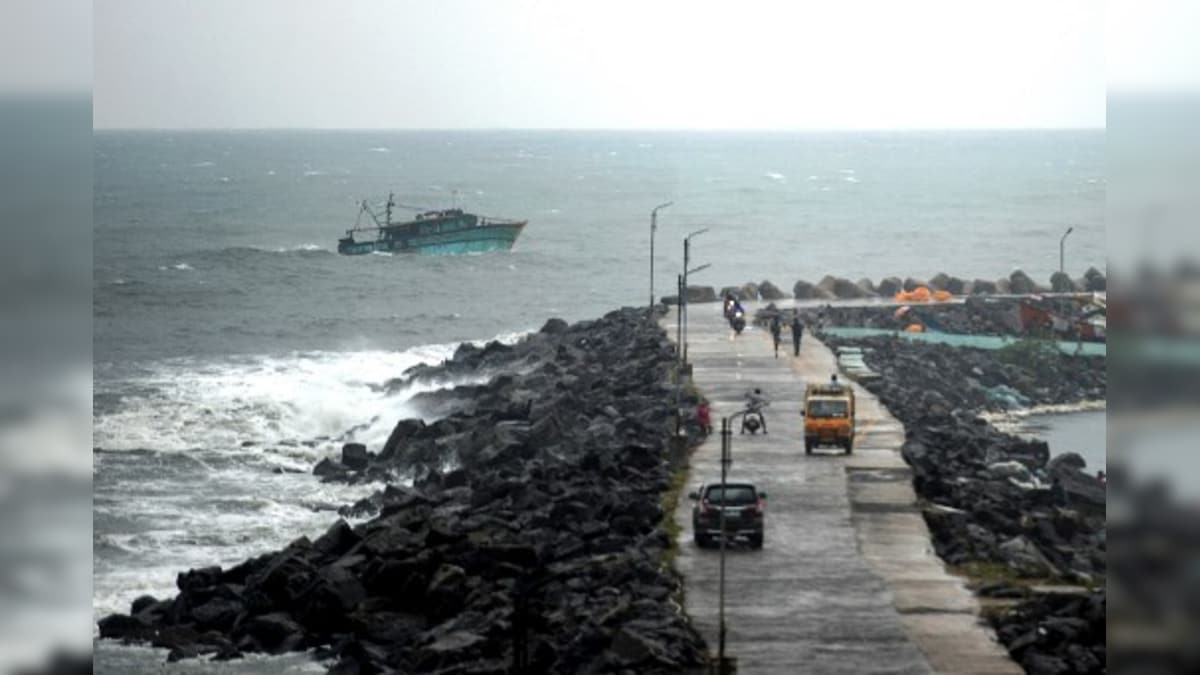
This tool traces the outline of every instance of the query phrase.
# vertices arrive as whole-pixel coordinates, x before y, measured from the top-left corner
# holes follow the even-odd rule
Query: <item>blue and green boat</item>
[[[338,242],[338,253],[356,255],[378,252],[391,253],[415,253],[435,255],[457,254],[511,249],[527,222],[467,213],[458,208],[425,211],[417,214],[413,220],[392,223],[393,196],[389,195],[383,220],[363,201],[357,223]],[[363,224],[364,213],[369,221]]]

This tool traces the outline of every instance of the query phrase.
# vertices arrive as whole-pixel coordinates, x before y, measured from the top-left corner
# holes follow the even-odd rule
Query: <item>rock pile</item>
[[[340,461],[325,461],[314,470],[329,481],[408,475],[413,487],[391,486],[350,510],[379,515],[355,527],[340,520],[313,542],[303,536],[285,548],[226,570],[214,567],[180,573],[173,599],[138,598],[128,615],[111,615],[100,622],[101,637],[146,642],[171,649],[171,660],[214,652],[217,658],[235,658],[245,651],[276,653],[314,648],[340,672],[537,673],[619,672],[686,672],[704,663],[704,643],[675,603],[680,581],[662,559],[671,542],[663,526],[662,496],[670,484],[672,412],[673,390],[665,385],[673,355],[669,341],[641,310],[620,310],[599,320],[570,326],[556,319],[517,345],[464,346],[444,365],[411,369],[402,380],[455,378],[468,373],[501,372],[485,384],[461,387],[425,399],[422,404],[452,411],[434,422],[401,420],[380,454],[348,443]]]
[[[1106,376],[1104,359],[1066,356],[1053,350],[1031,350],[1020,344],[1012,349],[991,352],[881,338],[845,340],[824,338],[831,346],[852,345],[863,348],[865,362],[882,377],[864,383],[905,426],[907,439],[900,452],[913,470],[915,491],[920,495],[937,554],[950,564],[989,563],[1004,566],[1012,577],[1070,582],[1089,587],[1102,586],[1106,575],[1106,494],[1104,482],[1084,471],[1084,460],[1073,453],[1050,458],[1048,445],[1002,433],[976,415],[981,411],[1006,409],[1017,398],[1023,405],[1061,403],[1106,398]],[[1088,628],[1030,641],[1023,635],[1057,616],[1066,624],[1086,625],[1095,619],[1095,603],[1059,603],[1053,598],[1039,598],[1025,605],[1020,618],[1009,623],[1023,627],[999,632],[1012,654],[1032,672],[1072,673],[1092,671],[1048,668],[1047,663],[1087,664],[1098,652],[1103,663],[1104,633]],[[1105,591],[1098,591],[1101,608]]]
[[[1041,595],[993,618],[993,623],[1002,641],[1007,645],[1014,659],[1033,675],[1079,675],[1106,672],[1107,653],[1106,646],[1106,600],[1104,592],[1093,592],[1086,595],[1049,593]]]
[[[1106,290],[1106,280],[1104,274],[1095,268],[1089,268],[1084,277],[1074,280],[1062,273],[1054,273],[1046,285],[1039,284],[1022,271],[1017,269],[1007,277],[993,281],[979,279],[969,281],[940,272],[927,281],[911,277],[902,280],[897,277],[887,277],[874,284],[867,278],[854,283],[846,278],[827,276],[816,284],[800,279],[793,286],[793,296],[797,299],[858,299],[874,297],[890,298],[902,291],[911,291],[923,285],[933,291],[946,291],[954,295],[1023,294],[1044,293],[1052,290],[1056,292],[1102,292]]]
[[[1050,292],[1104,292],[1106,288],[1106,276],[1094,267],[1088,269],[1082,278],[1074,280],[1064,273],[1055,272],[1046,285],[1038,284],[1022,270],[1016,270],[1008,276],[994,281],[981,279],[970,281],[940,272],[927,281],[911,277],[902,280],[897,277],[886,277],[876,284],[866,277],[856,282],[829,274],[816,283],[800,279],[792,285],[792,298],[805,300],[861,299],[879,297],[889,299],[901,291],[911,291],[923,285],[933,291],[945,291],[955,295],[1033,294]],[[732,293],[742,300],[780,300],[788,297],[775,284],[765,280],[757,283],[749,282],[740,286],[726,286],[715,292],[712,287],[688,287],[689,302],[714,302]],[[668,305],[678,304],[677,295],[661,297],[661,302]]]

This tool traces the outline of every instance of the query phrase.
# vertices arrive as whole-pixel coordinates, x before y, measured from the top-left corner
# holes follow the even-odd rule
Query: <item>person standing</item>
[[[701,432],[705,436],[709,435],[712,431],[711,420],[711,411],[709,403],[706,398],[701,398],[697,407],[697,422]]]
[[[781,335],[782,327],[780,318],[778,314],[772,316],[770,324],[770,330],[773,338],[775,358],[778,358],[778,353],[781,340]]]
[[[793,348],[794,346],[794,355],[798,357],[800,349],[801,341],[803,330],[803,325],[800,321],[798,314],[797,313],[794,317],[791,325]]]

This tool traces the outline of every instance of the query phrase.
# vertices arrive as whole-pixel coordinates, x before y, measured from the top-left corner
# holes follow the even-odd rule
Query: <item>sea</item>
[[[94,136],[93,615],[125,612],[139,595],[171,596],[177,573],[192,567],[233,564],[304,535],[315,538],[337,518],[333,510],[379,487],[322,485],[308,471],[351,439],[377,451],[396,420],[409,415],[411,391],[389,392],[380,385],[414,364],[440,362],[462,341],[514,340],[553,317],[590,319],[617,307],[672,293],[683,264],[683,238],[691,234],[692,283],[718,287],[768,279],[788,292],[797,279],[951,275],[996,279],[1019,267],[1041,281],[1058,269],[1063,232],[1066,269],[1074,276],[1105,264],[1105,134],[1103,130],[781,133],[610,131],[99,131]],[[511,251],[461,256],[337,255],[335,241],[354,225],[362,201],[377,209],[393,193],[399,215],[455,206],[483,215],[524,219],[529,223]],[[111,672],[211,671],[214,663],[163,664],[164,651],[97,643],[97,667]],[[252,659],[219,666],[224,673],[314,669],[306,658]],[[655,277],[651,281],[651,209],[665,202],[653,233]]]

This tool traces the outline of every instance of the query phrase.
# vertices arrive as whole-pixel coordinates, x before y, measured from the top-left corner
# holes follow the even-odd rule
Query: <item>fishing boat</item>
[[[459,208],[440,210],[427,210],[419,213],[410,221],[392,222],[393,209],[397,206],[392,195],[389,195],[382,221],[364,200],[361,205],[355,227],[346,231],[346,236],[338,240],[338,253],[355,255],[383,252],[392,253],[399,252],[438,255],[468,253],[510,249],[526,224],[526,221],[481,216],[465,212]]]

